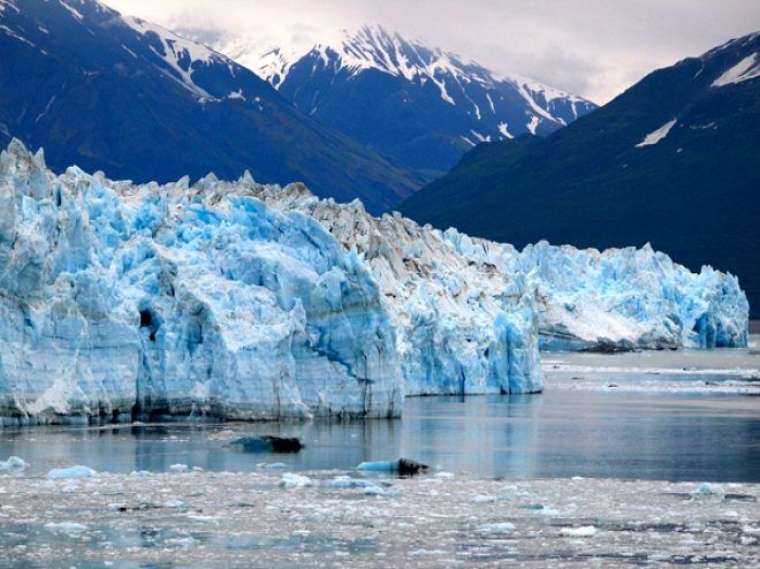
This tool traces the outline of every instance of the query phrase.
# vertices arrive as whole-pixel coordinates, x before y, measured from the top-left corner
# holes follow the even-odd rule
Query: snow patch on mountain
[[[436,86],[442,100],[454,107],[464,102],[473,106],[476,120],[481,120],[482,108],[467,94],[474,83],[487,91],[482,104],[488,104],[493,116],[502,112],[494,102],[500,98],[500,89],[515,90],[531,112],[525,125],[537,125],[534,116],[557,126],[564,126],[569,121],[552,111],[552,104],[561,101],[567,102],[576,119],[579,114],[578,107],[582,105],[588,111],[594,106],[584,99],[524,77],[498,75],[474,62],[467,62],[457,55],[438,48],[429,48],[420,41],[409,41],[397,33],[387,31],[379,26],[363,26],[356,31],[344,30],[334,34],[326,41],[311,45],[284,42],[280,45],[263,47],[256,42],[239,37],[222,37],[213,47],[251,69],[279,90],[299,61],[313,60],[313,73],[317,72],[317,64],[328,68],[334,73],[344,72],[354,77],[365,71],[374,70],[420,84],[431,83]],[[500,138],[499,130],[495,129],[494,138]]]
[[[740,83],[760,76],[760,63],[757,53],[752,53],[727,70],[711,83],[713,87],[722,87],[727,85]]]
[[[74,18],[80,22],[84,20],[84,16],[76,9],[64,0],[58,0],[59,4],[71,14]]]
[[[160,51],[151,45],[153,52],[164,60],[187,88],[203,99],[214,99],[211,95],[193,81],[192,74],[198,64],[207,65],[213,63],[227,63],[226,58],[203,45],[186,39],[157,25],[135,17],[125,16],[123,22],[136,31],[141,35],[156,38],[160,45]]]
[[[16,0],[0,0],[0,18],[4,13],[8,7],[18,13],[21,11],[16,4]]]
[[[670,131],[677,122],[677,119],[672,119],[654,131],[646,135],[642,141],[635,146],[638,148],[654,145],[666,138]]]

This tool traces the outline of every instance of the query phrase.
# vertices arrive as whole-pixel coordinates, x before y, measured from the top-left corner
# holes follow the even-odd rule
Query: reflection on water
[[[363,461],[409,457],[446,470],[487,478],[566,477],[570,476],[681,480],[760,481],[760,402],[759,398],[723,395],[552,390],[533,396],[439,397],[409,399],[405,404],[404,420],[345,423],[108,426],[103,428],[46,427],[0,430],[0,458],[17,454],[32,465],[28,474],[38,475],[57,465],[85,464],[97,470],[128,473],[135,470],[164,471],[177,462],[210,470],[242,471],[255,469],[262,463],[284,462],[289,469],[350,469]],[[296,455],[248,454],[226,445],[229,440],[248,434],[277,434],[302,437],[307,449]]]

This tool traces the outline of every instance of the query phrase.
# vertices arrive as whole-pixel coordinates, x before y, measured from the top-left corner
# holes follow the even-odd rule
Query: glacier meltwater
[[[179,416],[245,419],[399,416],[404,394],[533,393],[544,388],[538,348],[589,349],[738,346],[747,344],[747,300],[734,277],[706,268],[696,275],[649,248],[596,252],[539,244],[517,252],[513,247],[419,225],[394,213],[372,218],[359,202],[340,204],[314,197],[300,183],[282,187],[255,183],[248,174],[236,182],[220,182],[212,174],[191,186],[187,179],[164,185],[108,181],[103,174],[88,175],[74,166],[59,176],[46,169],[41,151],[33,155],[15,140],[0,157],[0,424],[101,420],[156,419]]]

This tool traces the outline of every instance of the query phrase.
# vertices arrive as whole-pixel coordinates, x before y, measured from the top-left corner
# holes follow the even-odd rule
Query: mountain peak
[[[473,61],[468,61],[455,53],[436,47],[430,47],[418,39],[410,40],[395,31],[391,31],[378,24],[365,24],[354,30],[344,28],[334,33],[327,33],[324,39],[312,44],[283,43],[264,47],[241,37],[223,37],[213,46],[249,68],[278,89],[282,87],[295,64],[309,57],[316,64],[329,69],[334,73],[342,72],[352,76],[371,70],[421,83],[429,82],[437,87],[441,100],[455,106],[455,97],[448,92],[450,88],[457,89],[457,85],[474,83],[490,88],[499,83],[510,83],[530,107],[539,122],[553,123],[557,127],[567,124],[567,118],[555,116],[546,106],[555,99],[564,99],[573,104],[581,103],[589,110],[596,107],[587,100],[523,76],[497,74]],[[571,119],[581,116],[574,109]],[[531,125],[532,117],[527,118],[525,125]],[[535,128],[528,128],[534,134]]]
[[[562,127],[594,109],[595,104],[525,77],[499,75],[479,64],[439,47],[432,47],[418,39],[411,40],[380,25],[368,24],[351,30],[345,29],[325,33],[321,41],[305,43],[298,39],[284,37],[280,43],[264,47],[256,40],[221,34],[211,45],[264,78],[300,110],[360,141],[370,148],[391,157],[403,166],[435,176],[454,165],[465,152],[479,143],[512,138],[525,134],[544,135]]]

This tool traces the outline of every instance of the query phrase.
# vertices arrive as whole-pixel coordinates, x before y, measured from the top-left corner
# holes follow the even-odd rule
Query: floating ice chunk
[[[409,555],[417,557],[418,556],[428,556],[445,555],[449,552],[445,550],[432,550],[421,548],[423,549],[418,549],[410,552]]]
[[[6,461],[0,461],[0,473],[9,472],[15,472],[22,471],[29,466],[24,460],[16,456],[10,456]]]
[[[275,462],[277,463],[257,463],[257,468],[268,469],[283,469],[287,467],[288,466],[284,463],[280,462]]]
[[[500,523],[492,523],[480,525],[478,528],[478,533],[489,534],[504,534],[512,532],[515,528],[514,524],[509,522],[502,522]]]
[[[340,489],[361,489],[364,495],[381,495],[386,496],[399,494],[398,490],[392,489],[390,484],[385,482],[373,480],[359,479],[346,476],[339,476],[327,483],[328,487]]]
[[[574,528],[562,528],[560,531],[560,535],[568,537],[592,537],[597,533],[597,529],[593,526],[581,526]]]
[[[47,475],[48,479],[55,480],[77,479],[82,478],[89,478],[97,475],[96,471],[86,466],[78,465],[65,468],[51,469]]]
[[[498,497],[490,495],[477,495],[472,499],[476,503],[490,503],[498,501]]]
[[[403,458],[395,461],[373,461],[360,463],[357,467],[357,470],[369,472],[380,472],[397,473],[401,475],[414,475],[428,470],[430,468],[427,465]]]
[[[141,471],[133,471],[130,473],[130,477],[142,478],[146,478],[152,476],[152,472],[144,470],[139,470]]]
[[[340,489],[353,488],[365,488],[369,486],[377,486],[377,482],[370,480],[353,478],[348,476],[338,476],[326,483],[328,487]]]
[[[189,548],[196,545],[200,542],[191,536],[174,538],[165,540],[165,545],[185,548]]]
[[[393,488],[389,485],[376,482],[373,484],[369,484],[364,487],[362,491],[363,494],[369,496],[398,496],[401,492],[397,489]]]
[[[283,453],[294,453],[298,452],[304,448],[303,443],[297,437],[285,437],[266,435],[268,436],[258,436],[254,437],[250,436],[238,438],[228,444],[241,448],[244,452],[262,453],[266,452]]]
[[[692,493],[693,496],[712,496],[716,495],[721,496],[725,493],[722,487],[717,485],[712,485],[708,483],[701,483]]]
[[[358,465],[357,469],[361,471],[374,472],[387,472],[389,473],[397,471],[397,461],[370,461],[368,462],[363,462]]]
[[[78,534],[83,532],[87,530],[87,526],[79,523],[73,522],[51,522],[44,525],[47,530],[55,532],[71,534]]]
[[[453,473],[444,471],[440,471],[442,472],[438,472],[434,475],[436,478],[445,479],[452,479],[456,476]]]
[[[173,472],[187,472],[189,469],[188,465],[177,463],[179,464],[174,464],[170,466],[169,465],[169,470]]]
[[[279,483],[279,486],[286,489],[294,489],[308,487],[313,485],[312,479],[306,476],[293,473],[284,473]]]
[[[165,508],[169,508],[173,509],[176,508],[181,508],[185,506],[185,502],[181,500],[177,499],[171,499],[166,501],[161,505]]]

